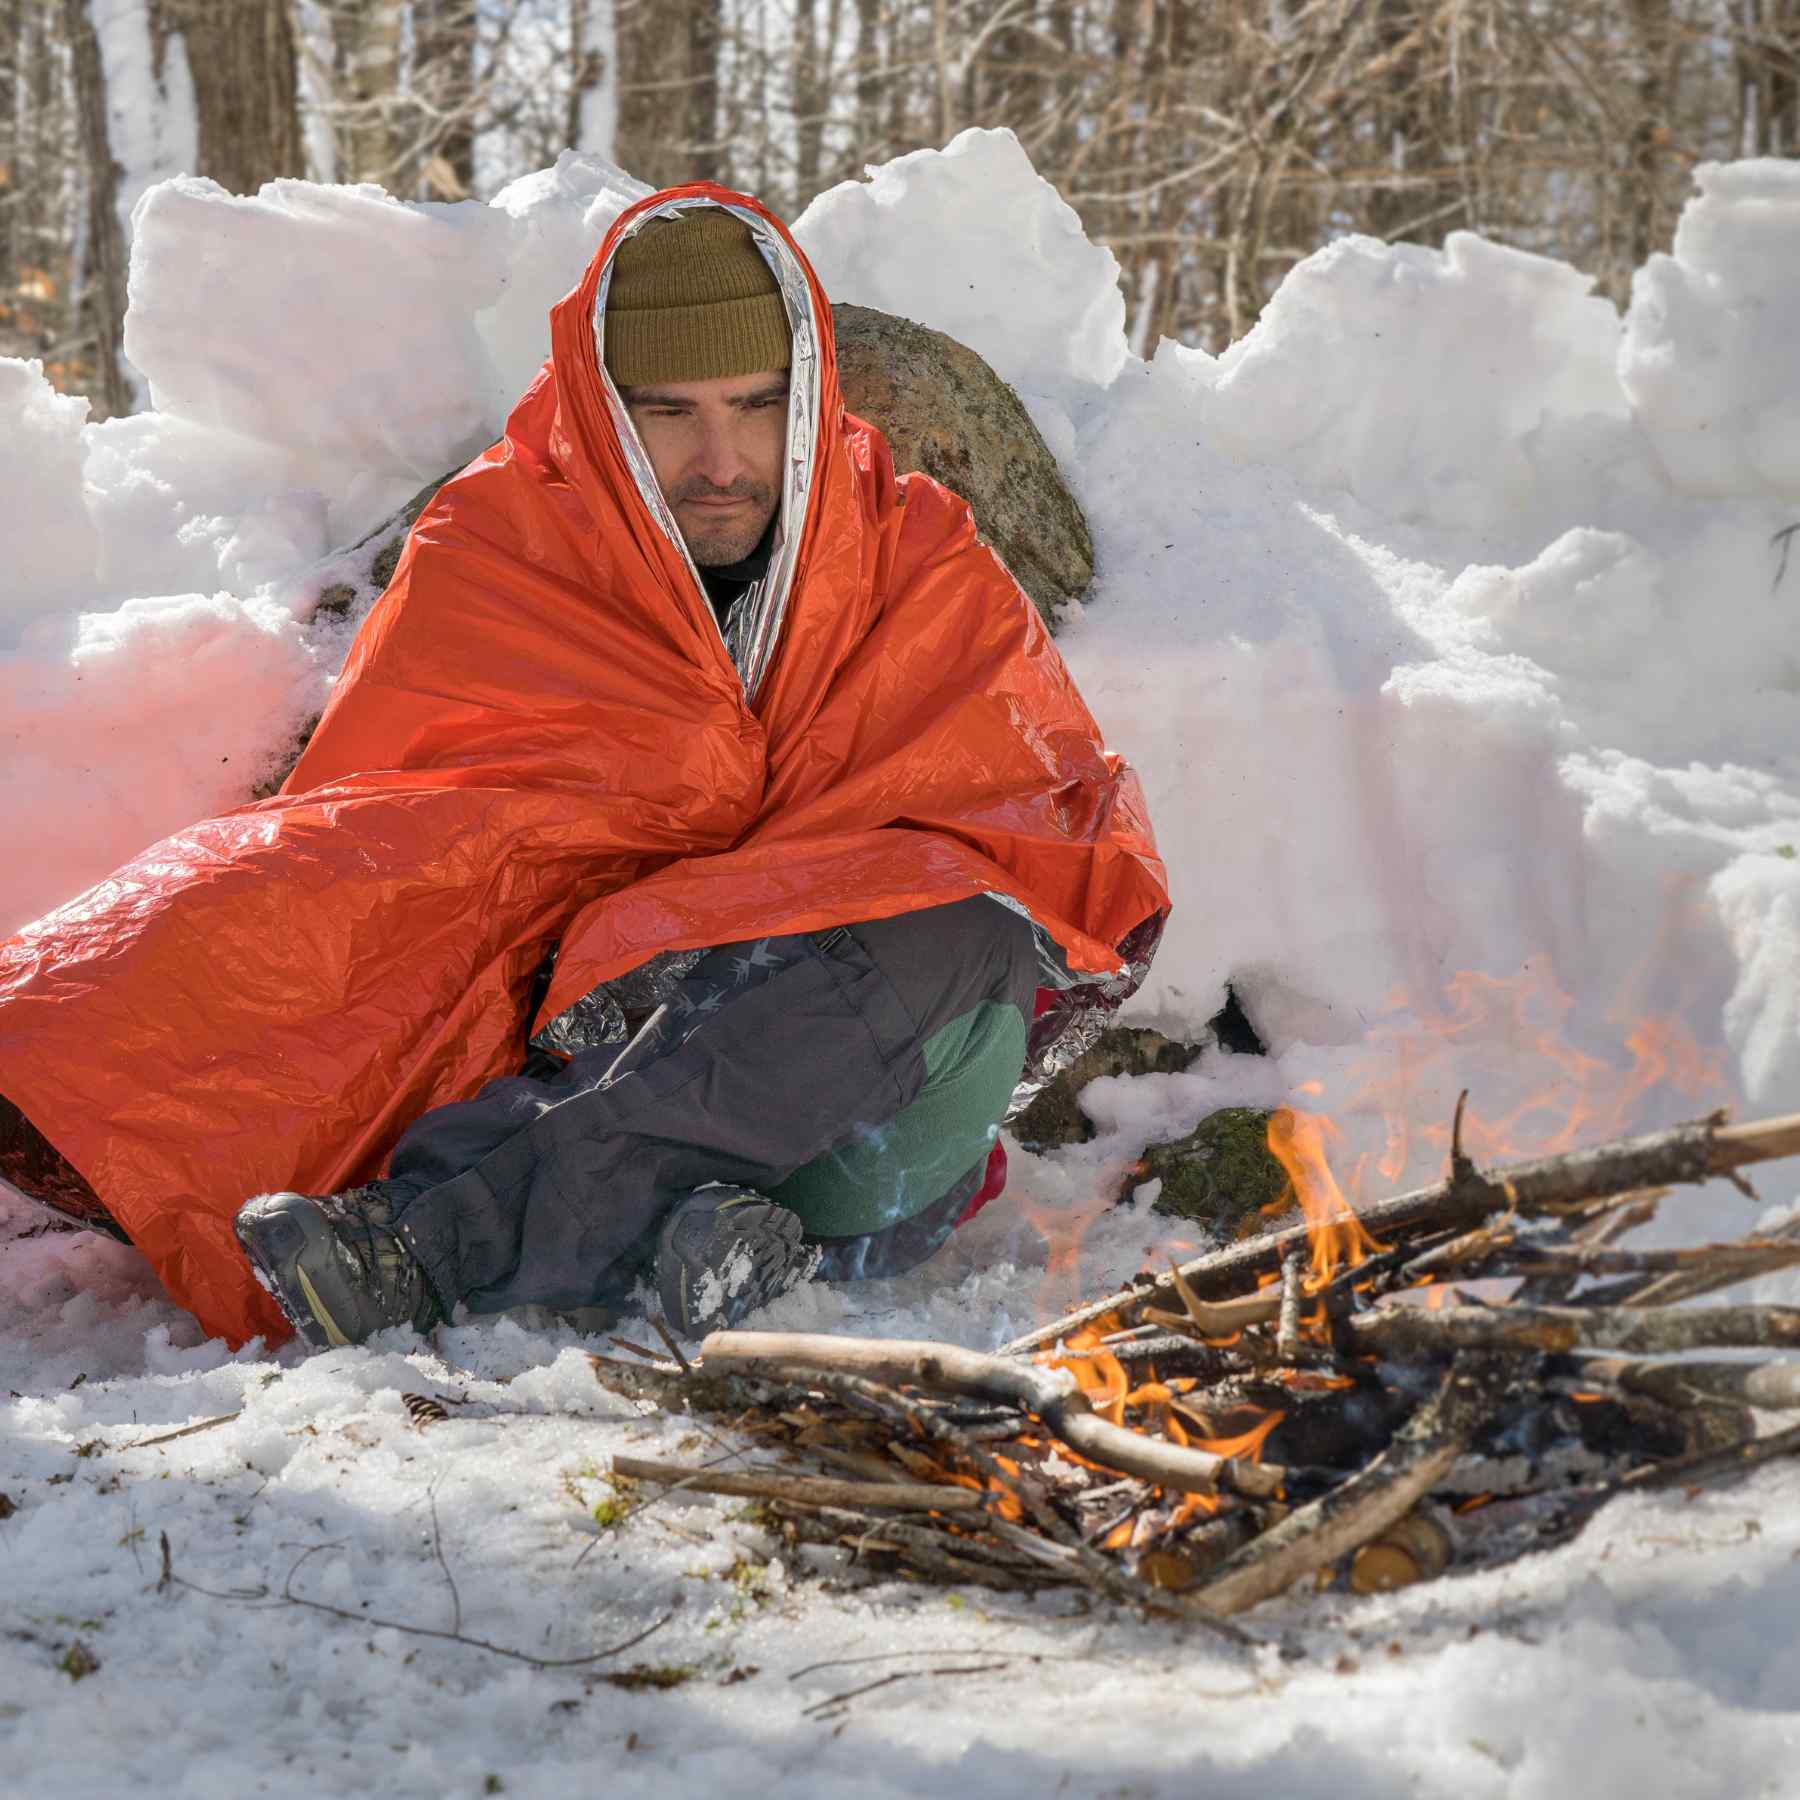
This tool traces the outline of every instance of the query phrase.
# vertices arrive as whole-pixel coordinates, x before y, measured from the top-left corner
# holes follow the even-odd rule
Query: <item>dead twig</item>
[[[656,1332],[685,1376],[692,1376],[693,1366],[669,1329],[661,1314],[652,1314],[649,1321]]]
[[[130,1451],[164,1444],[210,1430],[240,1417],[242,1408],[226,1414],[215,1416],[157,1436],[135,1440],[116,1447],[118,1451]]]
[[[1759,1363],[1686,1360],[1663,1362],[1638,1362],[1615,1357],[1588,1356],[1572,1360],[1578,1379],[1643,1394],[1678,1409],[1724,1402],[1771,1410],[1800,1410],[1800,1363],[1783,1360]]]
[[[950,1675],[968,1675],[1005,1671],[1010,1665],[1005,1660],[977,1665],[945,1666],[921,1670],[895,1671],[850,1690],[829,1696],[802,1709],[802,1716],[823,1719],[832,1716],[835,1710],[847,1708],[849,1701],[905,1680]]]
[[[335,1545],[315,1545],[304,1552],[291,1567],[280,1594],[270,1599],[267,1587],[238,1591],[210,1589],[174,1573],[167,1533],[158,1534],[162,1561],[158,1592],[175,1586],[220,1600],[271,1606],[289,1605],[320,1612],[372,1629],[386,1629],[412,1636],[457,1643],[535,1667],[549,1669],[577,1667],[608,1659],[636,1647],[671,1622],[675,1615],[673,1610],[622,1642],[608,1648],[573,1658],[544,1658],[454,1630],[423,1627],[337,1606],[295,1593],[292,1585],[302,1566],[314,1555]]]

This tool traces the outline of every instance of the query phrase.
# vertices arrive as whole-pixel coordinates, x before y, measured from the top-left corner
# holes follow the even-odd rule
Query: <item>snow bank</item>
[[[1360,237],[1343,238],[1306,259],[1284,280],[1252,332],[1220,357],[1214,399],[1204,413],[1216,443],[1242,460],[1282,466],[1316,489],[1344,489],[1393,518],[1486,529],[1533,505],[1541,473],[1535,452],[1543,435],[1589,415],[1623,416],[1627,408],[1614,369],[1621,326],[1611,303],[1591,296],[1592,281],[1566,265],[1456,231],[1440,251]]]
[[[1699,196],[1683,211],[1671,255],[1655,254],[1636,275],[1620,375],[1650,440],[1677,488],[1708,497],[1766,493],[1790,500],[1800,498],[1800,416],[1794,405],[1796,356],[1795,294],[1800,291],[1800,163],[1761,158],[1728,165],[1701,164],[1694,173]]]
[[[330,187],[290,180],[270,182],[253,198],[238,198],[209,180],[181,176],[150,191],[136,213],[125,349],[145,377],[156,412],[358,469],[393,471],[423,481],[482,447],[491,411],[492,368],[473,319],[499,296],[506,216],[486,207],[408,205],[372,186]]]
[[[794,224],[794,232],[831,298],[893,312],[943,331],[978,351],[1006,380],[1030,394],[1063,397],[1065,390],[1107,385],[1126,363],[1125,308],[1112,252],[1088,243],[1076,214],[1034,171],[1012,132],[972,129],[960,133],[943,151],[918,151],[871,170],[867,183],[846,182],[818,196]]]
[[[58,395],[44,377],[42,362],[0,357],[0,516],[15,522],[9,532],[9,566],[0,589],[0,652],[13,643],[28,620],[90,594],[98,545],[83,495],[83,427],[89,409],[87,400]]]

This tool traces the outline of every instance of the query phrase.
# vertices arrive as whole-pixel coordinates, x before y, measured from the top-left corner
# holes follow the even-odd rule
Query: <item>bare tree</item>
[[[401,193],[410,193],[417,168],[399,124],[403,33],[406,20],[406,0],[331,0],[328,10],[333,49],[333,74],[337,98],[334,115],[339,180],[373,180]]]
[[[64,25],[70,52],[81,148],[87,175],[85,234],[86,257],[72,258],[71,282],[72,304],[85,306],[92,321],[95,348],[92,396],[104,417],[129,412],[131,400],[121,355],[125,298],[125,246],[117,208],[118,170],[108,130],[105,74],[94,24],[85,0],[64,0]]]
[[[298,62],[291,19],[286,0],[148,0],[151,34],[160,47],[172,36],[182,40],[193,82],[198,133],[197,171],[237,193],[252,193],[265,179],[305,174],[298,101]]]

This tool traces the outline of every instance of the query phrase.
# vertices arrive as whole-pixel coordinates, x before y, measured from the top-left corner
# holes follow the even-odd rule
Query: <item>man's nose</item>
[[[706,423],[703,428],[701,442],[694,466],[697,473],[715,487],[728,488],[741,476],[745,466],[743,456],[730,422]]]

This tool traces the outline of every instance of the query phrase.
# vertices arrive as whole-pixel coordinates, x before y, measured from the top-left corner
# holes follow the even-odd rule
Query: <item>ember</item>
[[[1370,1593],[1513,1557],[1575,1534],[1612,1493],[1663,1483],[1702,1484],[1800,1447],[1800,1430],[1759,1437],[1751,1406],[1800,1408],[1800,1363],[1668,1360],[1696,1348],[1800,1349],[1800,1309],[1677,1305],[1800,1260],[1800,1223],[1761,1238],[1676,1250],[1620,1250],[1615,1240],[1650,1217],[1662,1188],[1800,1152],[1800,1117],[1732,1127],[1721,1118],[1482,1174],[1461,1150],[1460,1109],[1447,1179],[1353,1213],[1326,1162],[1327,1121],[1305,1113],[1276,1114],[1269,1145],[1288,1170],[1306,1222],[1203,1255],[986,1354],[942,1344],[747,1332],[715,1333],[695,1367],[593,1359],[600,1381],[639,1398],[715,1411],[830,1472],[775,1463],[728,1473],[638,1461],[620,1472],[688,1488],[760,1497],[770,1527],[791,1540],[840,1545],[871,1568],[1016,1590],[1073,1584],[1215,1626],[1308,1576]],[[1506,1282],[1506,1298],[1470,1304],[1456,1283]]]

